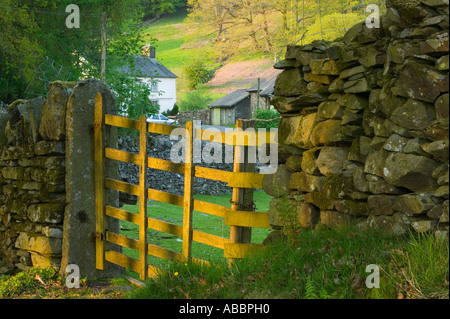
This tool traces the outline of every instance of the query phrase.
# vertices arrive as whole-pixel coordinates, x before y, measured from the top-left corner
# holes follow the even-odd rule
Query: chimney
[[[150,46],[150,50],[149,54],[150,58],[156,59],[156,48],[154,46]]]
[[[151,45],[149,44],[147,44],[143,46],[142,49],[142,55],[145,56],[150,56],[150,51]]]

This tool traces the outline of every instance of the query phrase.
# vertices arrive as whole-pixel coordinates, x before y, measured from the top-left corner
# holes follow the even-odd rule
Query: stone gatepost
[[[103,112],[113,115],[116,111],[115,101],[111,93],[104,83],[94,78],[76,83],[68,100],[66,111],[66,176],[65,180],[67,204],[65,210],[63,228],[62,258],[60,271],[63,275],[67,266],[74,263],[79,267],[81,276],[90,278],[115,276],[122,273],[122,268],[105,262],[106,267],[104,271],[96,270],[95,265],[96,250],[95,237],[96,228],[95,207],[94,152],[94,115],[95,97],[98,92],[102,93],[104,102]],[[117,144],[117,130],[112,127],[104,127],[104,134],[105,145],[115,148]],[[105,161],[105,170],[107,177],[118,179],[118,163],[113,161]],[[118,207],[118,192],[111,190],[105,190],[104,197],[104,203]],[[105,228],[115,233],[119,233],[119,224],[117,219],[105,218]],[[119,250],[119,246],[114,248],[112,244],[105,243],[105,250]]]

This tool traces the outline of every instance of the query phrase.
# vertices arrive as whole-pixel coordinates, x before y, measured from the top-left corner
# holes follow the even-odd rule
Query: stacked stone
[[[275,228],[284,226],[282,207],[296,210],[301,227],[321,225],[332,227],[348,225],[352,220],[362,228],[379,227],[398,236],[413,228],[416,232],[436,231],[439,236],[448,236],[449,192],[448,152],[449,148],[448,116],[449,84],[449,11],[448,0],[390,0],[387,11],[381,18],[381,27],[368,29],[363,21],[348,30],[344,37],[333,42],[318,41],[302,46],[288,46],[285,59],[274,66],[284,71],[277,78],[273,104],[282,116],[279,127],[280,159],[286,159],[276,174],[265,179],[265,192],[278,197],[273,200],[269,214],[271,223]],[[278,205],[286,201],[291,205]]]
[[[65,186],[65,113],[67,101],[73,84],[55,82],[48,86],[48,96],[46,100],[39,98],[31,100],[18,100],[13,103],[4,111],[0,112],[0,274],[10,272],[15,269],[26,269],[31,266],[38,266],[44,268],[50,266],[58,268],[61,262],[62,244],[62,226],[66,201]]]

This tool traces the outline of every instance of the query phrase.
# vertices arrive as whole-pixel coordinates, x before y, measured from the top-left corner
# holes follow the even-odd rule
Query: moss
[[[11,109],[18,106],[18,105],[22,104],[26,104],[28,101],[23,99],[19,99],[11,103],[8,107],[10,109]]]
[[[348,159],[351,160],[360,162],[364,162],[364,158],[360,152],[360,138],[358,135],[353,141],[349,150],[349,154]]]
[[[59,84],[66,88],[72,89],[76,86],[77,82],[70,82],[58,80],[54,81],[50,84]]]
[[[419,0],[391,0],[392,3],[396,8],[401,10],[401,9],[405,10],[414,8],[421,4]]]
[[[334,200],[328,197],[325,193],[321,192],[313,192],[305,194],[304,198],[305,202],[310,203],[322,210],[326,210],[333,209],[334,207]]]
[[[344,177],[340,175],[329,175],[326,179],[324,185],[324,193],[329,197],[333,199],[337,199],[342,198],[355,190],[353,182],[353,178],[349,177]]]
[[[48,183],[55,184],[63,184],[65,180],[65,174],[63,169],[47,169],[45,172],[44,181]]]
[[[18,189],[25,190],[40,190],[44,188],[44,185],[38,182],[32,181],[18,181],[14,184],[16,185]]]
[[[336,204],[337,209],[342,212],[350,214],[356,216],[361,216],[368,215],[367,203],[365,202],[360,202],[349,200],[345,200]]]

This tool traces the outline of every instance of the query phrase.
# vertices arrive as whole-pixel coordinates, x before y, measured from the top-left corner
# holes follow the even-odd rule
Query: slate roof
[[[235,91],[213,102],[207,106],[211,108],[216,107],[232,107],[234,106],[249,96],[249,94],[246,89],[239,89]]]
[[[274,77],[267,81],[265,88],[263,88],[260,92],[260,96],[267,96],[272,95],[274,94],[275,82],[277,77]]]
[[[131,74],[135,73],[136,76],[141,77],[145,77],[168,78],[177,78],[177,76],[164,66],[160,63],[154,58],[149,58],[151,57],[140,55],[134,56],[135,66],[135,70],[126,65],[123,66],[118,70],[126,74]]]

